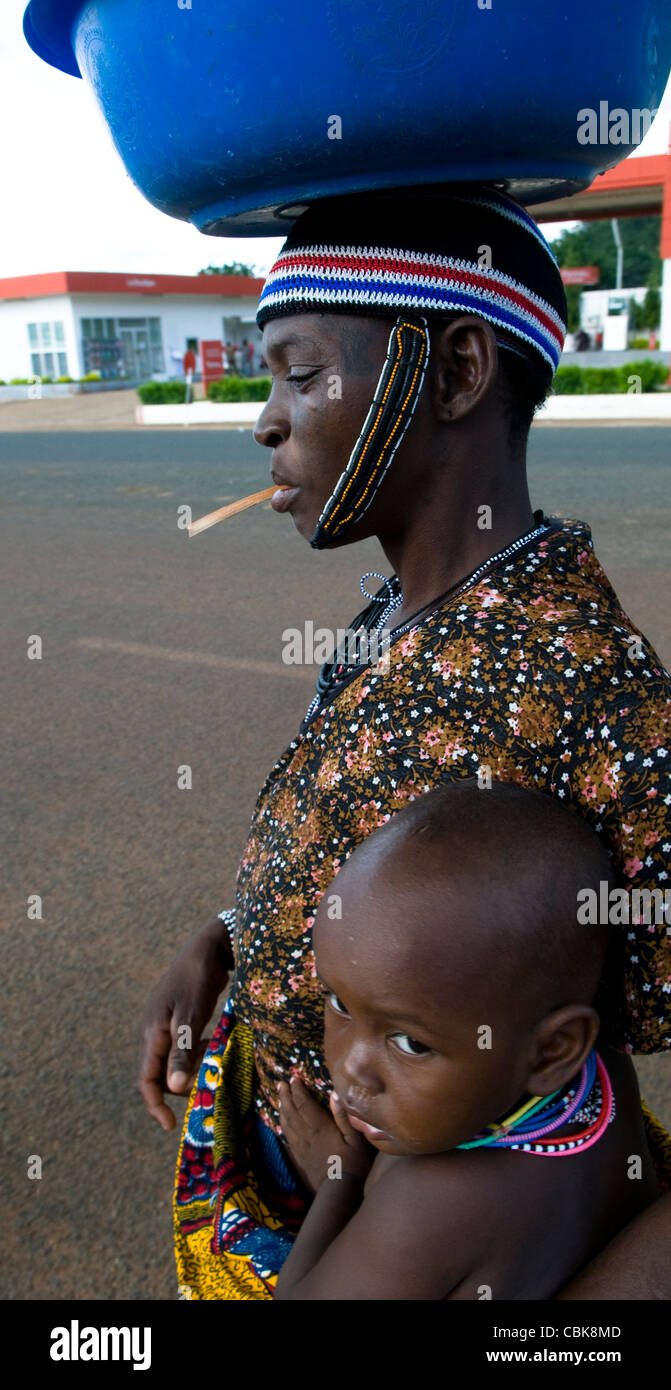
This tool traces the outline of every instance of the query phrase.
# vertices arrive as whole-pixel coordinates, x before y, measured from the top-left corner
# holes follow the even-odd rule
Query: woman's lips
[[[298,487],[283,486],[278,488],[271,498],[271,505],[273,509],[279,512],[286,512],[290,507],[301,489]]]

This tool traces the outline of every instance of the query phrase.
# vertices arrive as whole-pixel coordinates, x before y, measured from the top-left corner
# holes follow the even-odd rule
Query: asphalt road
[[[2,922],[9,1001],[4,1020],[5,1159],[4,1298],[173,1299],[175,1295],[170,1222],[172,1181],[179,1129],[167,1136],[146,1118],[133,1086],[138,1022],[149,992],[185,938],[214,912],[232,904],[236,867],[259,786],[294,734],[312,694],[316,670],[281,663],[282,632],[312,617],[317,625],[345,626],[362,605],[357,582],[364,570],[387,568],[376,542],[330,554],[315,552],[266,504],[191,540],[177,526],[177,507],[189,503],[195,516],[268,484],[268,457],[246,432],[131,431],[0,434],[5,561],[13,597],[4,618],[6,750],[3,759],[8,873]],[[668,428],[536,428],[531,439],[533,505],[591,522],[599,555],[633,621],[644,629],[667,665],[671,662],[668,537],[671,450]],[[643,1092],[671,1128],[669,1060],[642,1060]],[[27,919],[28,895],[43,896],[43,920]],[[27,660],[27,637],[42,637],[42,660]],[[192,790],[178,789],[177,768],[192,766]],[[42,1157],[42,1180],[27,1178],[30,1155]]]

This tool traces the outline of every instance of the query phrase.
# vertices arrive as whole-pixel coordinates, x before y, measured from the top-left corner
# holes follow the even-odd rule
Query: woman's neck
[[[525,478],[523,485],[489,501],[475,499],[448,507],[431,504],[411,511],[404,519],[402,529],[392,536],[379,535],[380,544],[401,585],[403,604],[393,615],[394,626],[398,626],[516,540],[534,528],[534,519]]]

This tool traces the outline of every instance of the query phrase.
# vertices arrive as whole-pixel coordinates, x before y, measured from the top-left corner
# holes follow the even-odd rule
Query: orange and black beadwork
[[[385,361],[366,420],[348,462],[324,508],[310,542],[313,548],[320,549],[339,538],[363,515],[375,496],[412,417],[423,381],[429,356],[429,335],[426,319],[401,313],[390,334]]]

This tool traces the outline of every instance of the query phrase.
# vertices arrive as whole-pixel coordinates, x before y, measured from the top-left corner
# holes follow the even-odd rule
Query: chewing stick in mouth
[[[192,537],[223,520],[247,508],[268,500],[278,491],[278,486],[272,486],[216,510],[198,519],[188,527],[188,536]]]

